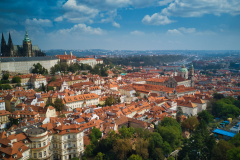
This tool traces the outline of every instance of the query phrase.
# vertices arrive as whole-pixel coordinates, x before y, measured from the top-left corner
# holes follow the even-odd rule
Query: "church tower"
[[[30,57],[32,57],[32,43],[28,36],[27,29],[26,32],[25,36],[23,40],[23,56]]]
[[[194,79],[195,81],[194,74],[194,68],[192,63],[189,69],[189,80],[191,80],[191,87],[194,87]]]
[[[13,54],[14,49],[13,44],[11,37],[10,32],[9,33],[8,46],[9,52],[8,52],[10,57],[14,57],[14,52]]]
[[[2,57],[6,56],[7,50],[7,48],[6,41],[5,41],[3,33],[2,32],[1,46],[1,55]]]

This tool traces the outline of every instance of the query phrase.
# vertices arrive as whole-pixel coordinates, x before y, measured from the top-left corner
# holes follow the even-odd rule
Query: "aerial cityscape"
[[[115,0],[21,0],[17,1],[9,0],[1,0],[0,6],[1,55],[0,60],[0,160],[240,160],[240,0],[224,0],[220,1],[210,0]]]

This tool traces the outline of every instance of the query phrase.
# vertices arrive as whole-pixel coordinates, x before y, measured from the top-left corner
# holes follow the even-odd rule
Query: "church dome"
[[[185,67],[184,62],[182,66],[179,70],[179,72],[188,72],[187,68]]]

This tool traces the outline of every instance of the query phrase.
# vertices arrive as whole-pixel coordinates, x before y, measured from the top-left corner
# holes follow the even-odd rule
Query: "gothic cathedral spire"
[[[1,56],[5,56],[5,55],[7,51],[6,40],[5,42],[4,36],[2,31],[1,47]]]

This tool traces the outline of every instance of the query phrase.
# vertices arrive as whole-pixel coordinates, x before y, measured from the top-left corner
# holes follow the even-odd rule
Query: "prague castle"
[[[46,56],[46,54],[41,51],[38,47],[37,45],[32,45],[32,41],[29,39],[28,34],[26,29],[26,32],[25,36],[23,40],[23,45],[13,45],[13,44],[10,33],[9,31],[9,35],[8,44],[6,44],[4,37],[2,32],[1,49],[1,56],[4,57],[35,57]]]

